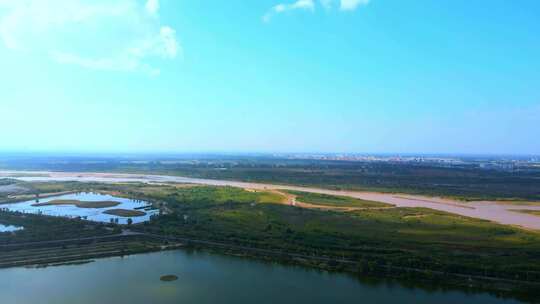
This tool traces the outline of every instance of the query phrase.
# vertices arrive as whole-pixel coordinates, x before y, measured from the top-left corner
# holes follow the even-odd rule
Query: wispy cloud
[[[300,0],[289,4],[278,4],[271,8],[262,18],[264,22],[270,22],[274,15],[289,11],[301,9],[306,10],[315,11],[317,5],[314,0]],[[318,3],[324,8],[328,10],[332,9],[339,2],[339,10],[344,11],[353,11],[362,6],[364,6],[370,3],[370,0],[319,0]]]
[[[343,10],[347,11],[356,10],[358,7],[363,6],[369,4],[370,0],[341,0],[340,3],[340,9]]]
[[[32,54],[45,54],[58,63],[77,65],[87,69],[118,71],[142,71],[154,75],[159,74],[159,69],[152,66],[149,61],[175,59],[182,51],[176,37],[176,32],[173,28],[161,24],[158,14],[160,8],[158,0],[58,0],[53,2],[48,0],[0,0],[0,39],[6,47],[12,50]]]
[[[336,3],[339,3],[339,9],[343,11],[353,11],[362,6],[368,5],[370,2],[370,0],[319,0],[320,3],[324,8],[329,9],[333,8]]]
[[[159,0],[148,0],[145,6],[147,11],[151,14],[157,14],[157,13],[159,10]]]
[[[321,5],[325,8],[328,9],[330,9],[331,8],[334,1],[332,0],[320,0]]]
[[[276,5],[269,10],[263,17],[263,21],[265,22],[269,22],[274,15],[286,12],[286,11],[297,10],[308,10],[313,11],[315,8],[315,4],[313,0],[299,0],[295,2],[288,4],[280,4]]]

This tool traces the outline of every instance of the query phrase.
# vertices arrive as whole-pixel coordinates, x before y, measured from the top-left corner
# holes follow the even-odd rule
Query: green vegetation
[[[17,180],[8,178],[0,178],[0,186],[5,186],[15,184],[18,182]]]
[[[4,190],[0,192],[0,204],[16,202],[17,201],[28,200],[36,198],[36,195],[39,195],[39,198],[43,198],[58,195],[58,193],[66,194],[69,192],[73,192],[84,188],[76,183],[70,182],[51,182],[47,183],[43,182],[28,182],[16,181],[16,183],[6,186],[1,186],[0,187],[0,191],[4,187]],[[7,190],[6,187],[10,187]]]
[[[119,216],[124,217],[137,217],[146,215],[146,213],[138,210],[118,209],[108,209],[110,210],[106,210],[102,213],[106,214]]]
[[[82,188],[81,187],[80,183],[74,182],[36,182],[32,183],[24,183],[29,188],[31,193],[55,193],[59,192],[74,191]]]
[[[160,277],[160,280],[165,282],[169,282],[178,280],[178,277],[175,275],[164,275]]]
[[[161,242],[151,239],[134,236],[122,237],[108,236],[110,237],[97,238],[90,240],[77,240],[77,239],[44,244],[39,243],[23,244],[11,244],[7,246],[2,246],[2,250],[0,250],[0,268],[9,267],[25,266],[30,265],[41,267],[67,265],[78,265],[88,263],[95,258],[114,256],[119,256],[160,250],[163,245]],[[177,246],[171,246],[172,249]]]
[[[187,204],[211,204],[216,205],[236,203],[236,204],[259,203],[279,203],[284,199],[281,195],[273,193],[263,192],[249,192],[239,188],[229,187],[196,186],[196,187],[179,188],[175,190],[173,194],[168,196],[169,199],[173,195],[176,199]]]
[[[0,180],[0,202],[7,199],[10,195],[17,194],[25,191],[26,189],[18,186],[18,181],[14,179],[10,179],[2,178]]]
[[[540,210],[527,210],[519,209],[516,209],[512,210],[512,211],[524,213],[533,215],[538,216],[540,217]]]
[[[385,207],[389,207],[394,206],[389,204],[379,202],[369,201],[347,197],[341,196],[337,196],[322,194],[312,193],[297,191],[286,191],[286,192],[296,196],[296,200],[300,202],[316,205],[340,207],[370,208]]]
[[[96,236],[107,235],[118,231],[113,229],[109,230],[105,225],[81,220],[77,220],[58,217],[53,217],[30,214],[26,214],[6,212],[0,212],[0,222],[6,225],[11,225],[24,227],[25,228],[14,233],[0,233],[0,244],[9,244],[25,242],[47,241],[50,240],[75,238]]]
[[[116,206],[120,204],[119,202],[111,201],[90,201],[68,200],[52,200],[52,201],[41,203],[37,203],[32,205],[32,206],[37,207],[45,206],[60,205],[74,205],[78,207],[79,208],[93,208],[98,209],[103,208],[112,207]]]
[[[497,201],[498,204],[503,205],[526,206],[540,206],[540,201],[521,201],[517,200],[511,201],[499,200],[501,201]]]

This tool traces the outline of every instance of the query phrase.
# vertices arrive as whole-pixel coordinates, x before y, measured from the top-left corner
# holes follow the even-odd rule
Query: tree
[[[127,220],[127,224],[129,227],[132,223],[134,221],[130,218],[128,218]]]

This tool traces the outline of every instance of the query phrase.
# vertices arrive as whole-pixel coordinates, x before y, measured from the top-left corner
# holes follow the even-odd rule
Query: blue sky
[[[257,0],[199,1],[183,0],[0,0],[0,151],[199,152],[291,152],[498,153],[540,154],[540,2],[495,0],[412,1],[392,0]]]

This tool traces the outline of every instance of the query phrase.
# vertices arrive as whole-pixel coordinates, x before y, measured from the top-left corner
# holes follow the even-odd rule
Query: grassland
[[[138,217],[146,215],[146,213],[141,211],[136,210],[120,209],[108,209],[110,210],[106,210],[102,213],[106,214],[119,216],[124,217]]]
[[[363,208],[376,208],[391,207],[392,205],[384,203],[364,200],[341,196],[337,196],[322,194],[311,193],[298,191],[285,191],[288,193],[295,196],[297,201],[304,203],[315,205],[326,206],[340,207]]]
[[[9,178],[0,178],[0,186],[4,186],[11,185],[17,183],[17,180]]]
[[[0,212],[0,220],[3,224],[23,227],[25,228],[14,233],[0,233],[0,244],[11,244],[25,242],[34,242],[74,238],[99,236],[108,235],[114,233],[118,233],[117,229],[112,226],[109,230],[105,225],[79,220],[75,220],[58,217],[40,216],[40,215],[5,212]]]
[[[503,205],[524,206],[540,206],[540,201],[524,201],[516,200],[512,201],[504,200],[500,200],[496,202],[498,203],[497,204]]]
[[[92,259],[113,256],[121,256],[160,250],[164,245],[160,241],[139,236],[125,236],[123,237],[111,236],[109,237],[90,239],[79,239],[67,240],[53,243],[11,244],[4,246],[0,244],[0,268],[24,266],[37,266],[41,267],[65,265],[77,265],[87,263],[92,261]],[[178,247],[177,245],[168,245],[167,249]]]
[[[90,201],[70,200],[53,200],[48,202],[40,203],[33,204],[32,206],[37,207],[47,206],[66,205],[73,205],[79,208],[87,208],[98,209],[112,207],[116,206],[121,204],[119,202],[111,201]]]

